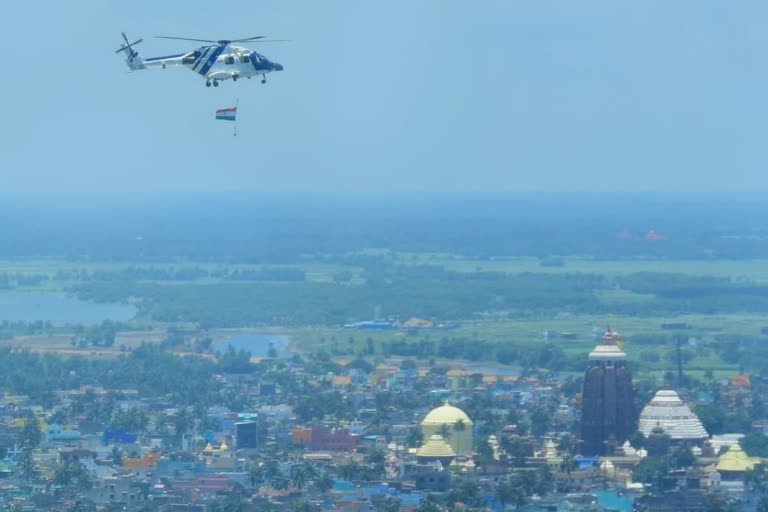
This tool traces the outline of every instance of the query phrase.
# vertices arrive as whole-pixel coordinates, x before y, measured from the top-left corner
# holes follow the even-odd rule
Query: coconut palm
[[[292,482],[293,486],[300,490],[303,489],[307,482],[308,476],[306,469],[304,465],[297,464],[292,466],[290,470],[290,481]]]

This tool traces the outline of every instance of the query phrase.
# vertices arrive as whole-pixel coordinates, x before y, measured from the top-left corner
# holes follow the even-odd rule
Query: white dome
[[[672,440],[696,440],[705,439],[709,437],[700,420],[680,398],[676,392],[671,390],[662,390],[657,392],[653,399],[643,408],[640,417],[638,430],[648,437],[656,425],[660,425]]]
[[[626,360],[626,354],[618,345],[612,345],[602,344],[596,346],[593,351],[589,355],[589,360]]]

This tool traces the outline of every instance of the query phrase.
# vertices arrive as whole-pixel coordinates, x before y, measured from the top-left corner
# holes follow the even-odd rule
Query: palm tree
[[[406,440],[406,442],[409,447],[416,447],[420,446],[423,442],[424,438],[423,434],[420,428],[416,427],[412,427],[409,431]]]
[[[252,490],[255,489],[257,484],[264,483],[265,479],[265,470],[264,466],[260,465],[252,465],[249,471],[249,478]]]
[[[294,486],[295,487],[300,490],[303,489],[307,481],[307,473],[306,469],[304,465],[297,464],[292,466],[290,472],[290,479]]]
[[[274,459],[268,459],[264,465],[264,477],[271,486],[273,480],[279,475],[279,467],[277,461]]]
[[[326,494],[333,486],[333,479],[328,472],[323,472],[315,479],[314,483],[316,487],[321,494]]]
[[[271,484],[274,489],[279,490],[288,490],[290,483],[289,479],[281,475],[274,478]]]

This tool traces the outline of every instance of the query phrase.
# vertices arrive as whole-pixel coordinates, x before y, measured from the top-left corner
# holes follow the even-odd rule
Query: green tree
[[[118,408],[112,418],[111,423],[114,427],[130,432],[138,433],[144,430],[148,422],[147,415],[141,410],[136,407],[131,407],[124,410]]]
[[[279,490],[287,490],[291,484],[290,479],[281,475],[279,475],[271,480],[271,485],[274,489]]]
[[[629,440],[630,444],[634,449],[638,450],[645,447],[646,439],[645,435],[640,431],[636,431],[630,436]]]
[[[290,469],[290,479],[294,487],[300,490],[304,488],[307,482],[308,474],[307,470],[305,466],[300,464],[295,464]]]
[[[529,455],[524,443],[519,437],[503,436],[500,441],[500,446],[504,451],[514,465],[519,467],[525,465],[525,458]]]
[[[408,447],[419,447],[423,442],[424,438],[422,430],[418,427],[411,427],[408,432],[406,439],[406,443]]]
[[[397,499],[390,496],[386,496],[386,497],[375,499],[373,503],[375,512],[399,512],[400,508],[401,501]]]
[[[551,422],[551,416],[548,410],[543,407],[537,407],[531,414],[530,420],[531,424],[531,432],[534,436],[539,437],[546,433],[549,430]]]
[[[696,459],[690,446],[682,445],[675,448],[670,455],[670,463],[673,468],[680,468],[689,467],[694,464]]]
[[[441,509],[437,502],[432,494],[427,494],[421,501],[416,509],[416,512],[441,512]]]
[[[333,479],[331,475],[327,472],[323,472],[315,479],[314,484],[317,489],[321,494],[325,494],[332,489],[333,485]]]
[[[655,483],[658,477],[666,472],[667,468],[667,464],[664,457],[654,456],[649,456],[644,458],[643,458],[633,471],[633,481],[642,483],[651,484]]]
[[[739,442],[742,448],[749,456],[756,457],[760,457],[764,458],[768,457],[768,436],[760,432],[749,432]]]
[[[32,448],[28,446],[24,446],[20,451],[18,455],[17,465],[16,468],[22,480],[27,481],[31,480],[36,476],[37,472],[32,455]]]
[[[26,418],[22,429],[19,435],[18,440],[19,445],[23,447],[35,448],[38,447],[42,439],[42,434],[39,422],[35,416],[30,414]]]
[[[527,493],[521,482],[506,478],[500,482],[497,486],[495,494],[496,499],[504,505],[511,505],[518,508],[524,505],[527,501]]]
[[[59,463],[55,468],[53,480],[55,484],[65,487],[70,487],[74,490],[81,491],[87,491],[93,486],[93,482],[89,473],[79,461],[75,460]]]
[[[111,461],[112,459],[113,466],[117,467],[122,466],[123,462],[122,450],[116,445],[112,449],[110,455]]]
[[[458,478],[455,482],[451,489],[447,493],[447,499],[449,503],[456,503],[461,502],[465,504],[470,508],[482,506],[483,505],[483,501],[478,483],[474,479],[466,478]]]
[[[549,466],[543,465],[536,470],[535,477],[535,483],[532,489],[534,493],[542,497],[552,491],[553,485],[553,476]]]
[[[487,463],[493,460],[494,455],[493,450],[488,441],[489,437],[484,437],[477,440],[476,442],[477,460],[482,462]]]

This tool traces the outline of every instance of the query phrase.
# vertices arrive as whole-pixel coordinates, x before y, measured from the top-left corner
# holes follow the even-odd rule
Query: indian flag
[[[220,109],[216,111],[216,119],[218,120],[235,121],[236,119],[237,107],[231,107],[227,108]]]

